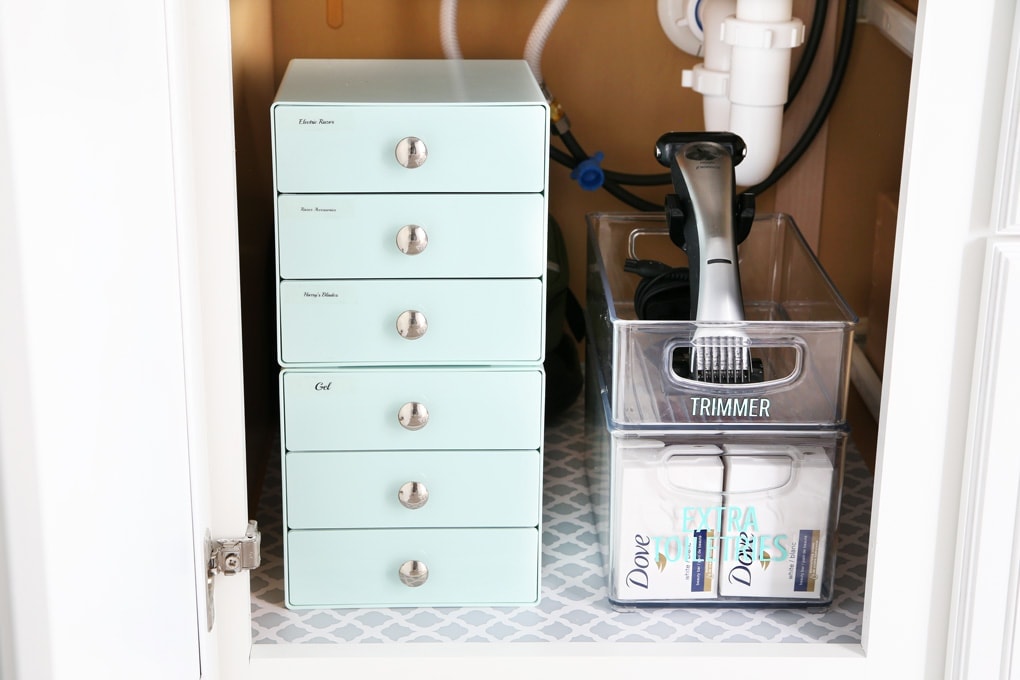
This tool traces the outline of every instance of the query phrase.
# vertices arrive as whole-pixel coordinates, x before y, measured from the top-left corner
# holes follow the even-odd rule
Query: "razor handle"
[[[744,146],[735,135],[716,133],[712,135],[699,135],[690,141],[673,138],[662,144],[662,153],[672,154],[669,164],[677,195],[673,203],[671,221],[671,238],[682,241],[681,245],[688,255],[690,275],[692,318],[709,321],[738,321],[744,319],[736,247],[738,242],[734,212],[735,183],[734,176],[734,153],[741,154]],[[675,233],[677,225],[681,227],[682,240]],[[672,211],[667,200],[667,214]]]

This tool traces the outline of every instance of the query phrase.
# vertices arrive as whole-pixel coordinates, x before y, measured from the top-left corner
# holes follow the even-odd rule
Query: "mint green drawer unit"
[[[424,107],[353,105],[308,105],[276,104],[273,113],[276,155],[276,183],[279,193],[498,193],[543,193],[547,174],[546,131],[549,127],[548,110],[540,105],[498,106],[440,105]],[[411,168],[404,164],[409,150],[419,156]]]
[[[524,60],[298,60],[290,62],[271,109],[277,275],[277,349],[281,372],[281,432],[284,487],[286,604],[290,607],[487,606],[535,604],[539,596],[542,476],[549,106]]]
[[[277,207],[279,274],[284,279],[469,278],[541,278],[546,272],[546,204],[542,194],[477,194],[341,195],[303,194],[278,196]]]
[[[281,281],[279,291],[280,354],[283,365],[365,365],[475,364],[542,361],[544,349],[544,285],[540,279],[416,280]]]
[[[493,606],[537,603],[539,595],[540,541],[537,528],[510,528],[506,529],[448,529],[304,530],[288,532],[287,551],[286,598],[289,608],[307,608],[415,606]]]
[[[326,371],[282,371],[281,379],[284,447],[288,451],[538,450],[543,444],[544,376],[541,366],[519,370],[445,369],[357,369]]]
[[[538,450],[526,451],[417,451],[395,452],[291,452],[286,455],[287,526],[292,529],[418,527],[535,527],[540,523],[542,459]]]

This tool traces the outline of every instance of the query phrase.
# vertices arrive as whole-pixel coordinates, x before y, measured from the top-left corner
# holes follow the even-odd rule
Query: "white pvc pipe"
[[[754,185],[766,179],[776,166],[779,155],[783,113],[783,105],[775,106],[765,106],[745,105],[730,103],[730,130],[739,136],[745,143],[748,152],[742,162],[734,167],[735,181],[738,186],[746,187]]]
[[[735,17],[726,20],[723,25],[723,39],[731,45],[729,90],[730,110],[730,130],[740,136],[747,146],[747,156],[735,169],[737,184],[743,186],[753,185],[767,178],[778,162],[784,105],[787,98],[791,49],[803,41],[803,24],[792,17],[792,0],[737,0]]]
[[[704,62],[685,72],[683,84],[702,94],[706,131],[732,131],[744,140],[748,154],[735,169],[736,183],[741,186],[754,185],[767,178],[774,169],[779,157],[783,112],[787,97],[791,49],[803,42],[803,22],[792,17],[792,0],[704,0],[700,9],[704,35]]]
[[[529,35],[524,51],[524,57],[538,83],[543,85],[544,81],[541,70],[542,53],[548,38],[560,15],[569,0],[547,0]]]
[[[704,35],[704,60],[702,77],[713,77],[717,84],[716,88],[702,88],[705,129],[711,131],[726,131],[730,129],[730,103],[727,92],[726,80],[731,69],[731,47],[722,40],[722,24],[725,19],[735,13],[737,0],[704,0],[701,9],[701,16]]]
[[[782,22],[789,21],[792,16],[792,0],[737,0],[737,7],[736,16],[740,19],[747,21],[764,22]]]

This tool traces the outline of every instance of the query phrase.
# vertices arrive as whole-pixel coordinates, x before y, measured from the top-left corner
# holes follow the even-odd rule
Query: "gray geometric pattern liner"
[[[258,516],[262,537],[262,566],[252,574],[251,621],[254,644],[305,644],[441,642],[743,642],[860,643],[872,494],[872,478],[853,443],[848,444],[841,516],[834,602],[826,609],[661,608],[636,611],[617,611],[608,604],[584,465],[585,449],[583,395],[570,411],[546,426],[545,457],[542,598],[537,606],[517,607],[352,609],[290,611],[284,605],[279,454],[272,452]]]

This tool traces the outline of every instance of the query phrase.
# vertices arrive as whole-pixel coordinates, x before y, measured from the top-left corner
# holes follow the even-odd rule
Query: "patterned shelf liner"
[[[872,494],[872,478],[851,440],[848,448],[841,517],[834,603],[827,609],[662,608],[622,611],[609,606],[583,461],[585,449],[583,397],[568,413],[546,426],[542,600],[536,607],[349,609],[289,611],[284,605],[279,454],[272,453],[257,518],[262,532],[263,565],[251,575],[251,632],[254,644],[313,644],[438,642],[745,642],[860,643]]]

